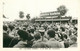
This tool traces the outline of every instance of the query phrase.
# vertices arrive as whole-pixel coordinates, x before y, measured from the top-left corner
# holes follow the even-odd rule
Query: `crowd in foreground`
[[[60,23],[62,24],[58,23],[47,23],[49,22],[41,23],[36,23],[32,24],[34,23],[20,22],[13,22],[15,23],[9,22],[11,23],[3,23],[3,47],[7,47],[20,48],[68,48],[77,47],[77,24],[67,23]]]

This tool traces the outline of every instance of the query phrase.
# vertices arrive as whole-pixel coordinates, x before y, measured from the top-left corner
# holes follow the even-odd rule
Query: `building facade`
[[[36,18],[36,20],[34,21],[39,22],[71,22],[69,21],[73,18],[72,17],[68,17],[66,16],[62,17],[60,16],[60,12],[56,11],[52,11],[54,12],[48,12],[40,13],[40,18]]]

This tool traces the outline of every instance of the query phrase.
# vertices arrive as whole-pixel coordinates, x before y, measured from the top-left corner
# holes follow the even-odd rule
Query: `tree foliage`
[[[61,16],[65,15],[67,11],[67,8],[63,5],[62,5],[58,7],[57,10],[58,11],[59,11]]]
[[[30,18],[30,14],[27,14],[26,17],[29,21]]]
[[[24,17],[24,12],[22,11],[19,12],[19,17],[22,18]]]

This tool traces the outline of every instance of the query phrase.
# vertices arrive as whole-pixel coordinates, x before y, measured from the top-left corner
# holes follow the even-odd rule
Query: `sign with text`
[[[39,15],[42,17],[54,16],[59,16],[60,14],[60,12],[56,11],[52,12],[48,12],[42,13]]]

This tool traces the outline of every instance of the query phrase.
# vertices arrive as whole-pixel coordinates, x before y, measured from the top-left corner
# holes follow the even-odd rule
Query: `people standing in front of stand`
[[[4,46],[9,47],[14,47],[12,46],[19,48],[17,47],[24,48],[25,47],[26,48],[30,47],[31,48],[62,48],[62,47],[66,48],[74,46],[76,46],[77,42],[76,44],[77,32],[77,27],[76,27],[71,24],[68,25],[68,23],[64,24],[66,23],[62,24],[62,22],[60,26],[60,23],[55,23],[57,24],[53,23],[54,24],[50,23],[45,22],[47,23],[38,24],[40,23],[36,23],[32,24],[34,23],[27,24],[27,22],[25,23],[20,23],[22,24],[18,23],[14,23],[15,26],[8,28],[9,23],[5,23],[8,24],[6,29],[6,25],[5,27],[4,25],[5,28],[3,28],[4,32],[3,30],[3,39],[5,40],[2,40],[7,42],[3,42],[3,46],[6,47]],[[17,41],[13,40],[14,38],[15,40],[15,37],[18,38],[20,38],[20,41],[15,45],[14,41],[15,42]],[[76,36],[76,38],[71,38],[71,36]],[[11,28],[12,31],[8,30]],[[29,33],[29,37],[28,35]],[[12,42],[11,40],[12,39]]]

